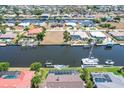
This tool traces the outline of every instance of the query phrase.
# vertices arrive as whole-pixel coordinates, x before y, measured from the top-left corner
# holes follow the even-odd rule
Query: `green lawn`
[[[48,74],[48,71],[51,70],[58,70],[60,69],[52,68],[41,68],[41,71],[38,73],[41,74],[41,79],[44,80],[45,80]],[[81,71],[82,70],[81,67],[71,67],[62,69],[60,70],[74,70]]]
[[[112,72],[117,75],[122,75],[124,78],[124,73],[119,73],[118,70],[122,67],[105,67],[103,68],[87,68],[88,72]]]
[[[89,73],[94,72],[112,72],[117,75],[122,75],[124,78],[124,73],[119,73],[118,70],[122,67],[105,67],[103,68],[87,68],[87,69]],[[41,72],[42,76],[42,78],[41,76],[42,80],[45,80],[47,76],[49,70],[59,70],[55,68],[41,68],[40,74]],[[77,70],[81,75],[82,71],[82,68],[80,67],[68,67],[70,68],[65,68],[61,70]]]

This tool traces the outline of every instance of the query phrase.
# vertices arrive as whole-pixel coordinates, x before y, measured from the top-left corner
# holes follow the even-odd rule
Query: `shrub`
[[[33,77],[31,81],[31,84],[32,88],[38,88],[41,81],[41,79],[40,75],[37,75]]]
[[[8,62],[0,62],[0,71],[7,71],[10,65]]]
[[[93,88],[93,82],[90,80],[89,79],[86,85],[87,88]]]
[[[63,37],[65,41],[65,42],[70,41],[71,41],[71,36],[69,32],[68,31],[64,31],[63,35],[65,36]]]
[[[39,62],[35,62],[30,65],[30,70],[38,72],[36,71],[39,71],[42,66],[43,65]]]
[[[42,41],[45,35],[45,32],[44,31],[37,34],[37,40],[41,40]]]

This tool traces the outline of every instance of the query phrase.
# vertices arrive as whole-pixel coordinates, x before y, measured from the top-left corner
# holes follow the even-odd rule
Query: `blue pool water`
[[[18,77],[11,75],[7,75],[3,76],[3,79],[16,79]]]

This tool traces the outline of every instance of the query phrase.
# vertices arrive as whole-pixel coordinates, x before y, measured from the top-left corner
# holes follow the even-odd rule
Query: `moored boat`
[[[106,60],[105,63],[107,65],[113,65],[115,62],[111,60]]]

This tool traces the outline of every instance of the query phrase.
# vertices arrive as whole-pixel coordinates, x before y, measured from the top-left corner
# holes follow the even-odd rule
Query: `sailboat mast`
[[[95,42],[92,42],[91,47],[91,49],[89,53],[89,57],[87,58],[91,58],[93,49]]]

